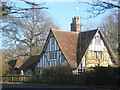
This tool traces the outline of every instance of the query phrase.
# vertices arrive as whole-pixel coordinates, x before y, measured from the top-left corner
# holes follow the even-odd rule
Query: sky
[[[86,4],[81,3],[81,4],[77,2],[48,2],[45,4],[46,7],[47,5],[49,9],[45,11],[49,12],[47,13],[51,15],[55,22],[59,25],[61,30],[69,31],[70,29],[70,23],[72,22],[72,18],[75,16],[77,16],[81,17],[80,22],[83,26],[84,26],[90,23],[94,24],[94,28],[98,27],[96,26],[98,25],[102,22],[104,15],[105,17],[108,13],[107,11],[106,13],[95,18],[89,19],[84,19],[90,16],[90,13],[86,12],[86,10],[90,7]],[[84,30],[86,29],[84,28],[83,28]]]
[[[46,3],[43,6],[50,8],[46,10],[44,8],[44,10],[47,14],[51,16],[56,25],[58,25],[60,30],[66,31],[70,31],[70,25],[72,21],[72,18],[75,16],[79,16],[80,18],[80,23],[82,24],[82,28],[81,32],[82,31],[88,30],[85,28],[90,26],[93,27],[88,29],[92,30],[90,29],[96,29],[104,19],[102,19],[110,13],[108,12],[107,12],[101,15],[96,17],[97,18],[87,19],[83,19],[89,17],[90,15],[91,14],[86,12],[86,10],[90,7],[86,4],[80,3],[77,1],[83,1],[81,0],[56,0],[58,1],[54,0],[40,0],[43,1]],[[27,5],[23,3],[18,1],[19,0],[13,0],[11,1],[15,1],[15,5],[18,7],[23,8],[29,7]],[[36,0],[36,1],[38,1],[36,2],[41,4],[43,2],[39,2],[40,1],[38,0]],[[1,46],[1,42],[2,44],[1,38],[0,39],[0,48]],[[32,2],[35,1],[35,0],[32,0],[31,0]],[[0,37],[3,37],[1,35],[0,35]],[[86,1],[84,0],[82,0],[84,1]],[[89,0],[86,0],[87,1]]]
[[[58,25],[60,30],[66,31],[70,31],[70,27],[71,29],[70,25],[72,21],[72,18],[75,16],[79,16],[80,18],[80,22],[82,25],[82,30],[80,31],[84,31],[87,30],[86,27],[92,27],[88,29],[92,30],[90,29],[96,29],[104,19],[104,17],[108,15],[110,12],[108,11],[105,13],[101,15],[94,18],[88,19],[84,19],[90,16],[90,13],[86,12],[86,11],[90,6],[86,4],[80,3],[77,1],[83,1],[81,0],[56,0],[58,1],[54,0],[40,0],[46,3],[42,6],[48,7],[50,9],[44,9],[44,10],[47,14],[51,16],[51,17],[55,23],[57,25]],[[23,8],[29,7],[27,5],[23,3],[18,1],[19,0],[13,0],[11,1],[15,1],[15,5],[18,7]],[[31,0],[32,2],[34,1],[38,1],[36,2],[41,4],[43,2],[39,2],[39,0]],[[0,37],[0,39],[0,46],[1,48],[1,44],[2,42]],[[82,0],[84,1],[86,1],[84,0]],[[1,34],[0,36],[1,38]],[[86,0],[87,1],[89,0]]]
[[[47,0],[43,6],[50,8],[48,9],[44,10],[47,14],[51,16],[56,25],[58,25],[60,28],[60,30],[69,31],[70,31],[70,25],[72,21],[72,19],[74,16],[78,16],[82,19],[80,19],[80,23],[82,24],[82,29],[83,31],[87,29],[85,27],[91,26],[92,24],[92,29],[96,29],[98,25],[102,22],[103,18],[108,15],[109,12],[107,12],[101,15],[96,17],[97,18],[88,19],[84,19],[90,16],[90,13],[86,12],[86,11],[90,6],[86,4],[82,3],[79,3],[78,0],[72,1],[68,0],[64,0],[63,2],[63,0],[60,2],[55,2],[54,0],[50,1],[48,0],[48,2]],[[22,3],[17,2],[16,5],[20,7],[27,7]],[[36,2],[41,4],[43,2]]]

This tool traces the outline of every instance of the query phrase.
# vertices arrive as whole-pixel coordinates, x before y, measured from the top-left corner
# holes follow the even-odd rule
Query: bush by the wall
[[[95,85],[110,86],[119,86],[120,80],[120,67],[113,68],[111,67],[95,67],[91,69],[91,71],[81,73],[80,75],[73,75],[72,70],[70,67],[66,66],[57,66],[55,67],[47,67],[42,69],[42,74],[40,76],[36,77],[34,77],[33,81],[36,81],[38,83],[56,84],[65,84],[80,85],[92,85],[97,86]]]
[[[70,85],[72,78],[73,74],[72,73],[72,69],[70,67],[66,66],[58,66],[54,67],[44,68],[42,70],[42,81],[45,83],[53,83],[57,84],[57,83],[61,84],[65,84],[69,83]]]
[[[115,68],[111,67],[94,67],[92,71],[88,72],[85,73],[83,77],[84,81],[85,81],[85,85],[106,85],[104,86],[109,85],[119,86],[120,74],[120,68],[118,67]]]

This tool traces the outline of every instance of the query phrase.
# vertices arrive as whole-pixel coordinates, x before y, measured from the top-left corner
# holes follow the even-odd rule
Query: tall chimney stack
[[[79,16],[74,16],[74,18],[72,18],[71,29],[71,31],[77,32],[81,32],[81,25],[79,20]]]

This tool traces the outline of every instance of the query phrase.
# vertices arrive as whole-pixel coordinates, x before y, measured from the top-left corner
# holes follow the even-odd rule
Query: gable
[[[95,64],[97,67],[98,64],[102,66],[107,66],[114,63],[111,62],[111,59],[106,46],[104,42],[103,43],[103,38],[102,40],[99,30],[95,35],[90,44],[88,48],[85,56],[83,57],[91,57],[88,59],[93,59],[89,61],[87,61],[88,64],[88,62],[92,61],[91,62],[95,62],[90,65],[92,65],[93,64],[93,68]],[[98,58],[100,60],[98,63]],[[88,67],[90,64],[90,63],[89,63]]]
[[[107,40],[105,41],[106,38],[102,36],[102,35],[99,30],[97,31],[95,31],[97,32],[93,34],[93,37],[89,43],[88,48],[87,46],[84,54],[83,52],[83,56],[80,62],[78,68],[74,71],[78,73],[79,72],[81,72],[81,69],[89,68],[90,67],[94,67],[99,65],[100,66],[105,66],[105,67],[109,65],[110,65],[110,66],[115,64],[112,62],[111,61],[111,57],[112,57],[110,53],[113,53],[114,54],[112,50],[110,46],[107,46],[107,44],[109,45],[111,44],[108,44]],[[111,50],[112,52],[110,52],[110,48]]]
[[[44,67],[56,66],[56,65],[64,63],[67,63],[66,58],[65,60],[64,56],[59,47],[53,33],[50,31],[50,32],[45,45],[43,50],[41,58],[40,57],[39,61],[36,66],[37,68]]]
[[[11,60],[7,63],[9,64],[11,68],[15,69],[16,68],[20,68],[20,67],[23,63],[19,60]]]
[[[78,41],[77,50],[78,50],[77,53],[77,59],[78,65],[80,63],[86,51],[92,40],[98,29],[95,30],[87,31],[79,33]]]
[[[97,51],[107,51],[107,49],[101,37],[99,32],[96,32],[95,36],[94,37],[90,43],[89,48],[88,46],[88,50]]]
[[[81,57],[82,59],[81,58],[81,63],[85,61],[84,57],[85,59],[85,53],[89,53],[86,51],[91,51],[92,52],[91,55],[93,55],[95,50],[96,51],[100,52],[98,51],[103,52],[107,55],[102,58],[106,58],[105,57],[109,58],[109,66],[111,64],[115,64],[115,61],[113,60],[117,60],[117,58],[115,54],[110,46],[110,45],[107,40],[99,30],[97,31],[96,32],[93,36],[93,38],[89,43],[88,48],[87,46],[84,54],[83,52],[83,57]],[[94,60],[94,57],[93,58]]]

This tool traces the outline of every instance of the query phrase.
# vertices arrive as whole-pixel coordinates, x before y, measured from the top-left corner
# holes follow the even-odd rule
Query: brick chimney
[[[74,18],[72,18],[71,29],[71,31],[77,32],[81,32],[81,25],[79,20],[79,16],[74,16]]]

